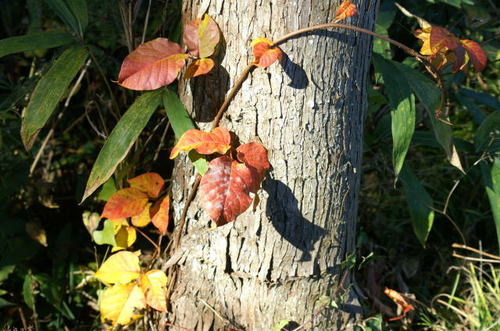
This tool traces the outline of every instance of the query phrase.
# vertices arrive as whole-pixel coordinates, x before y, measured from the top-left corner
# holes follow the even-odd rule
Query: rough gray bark
[[[247,330],[269,330],[278,322],[285,319],[303,323],[309,320],[322,304],[320,297],[329,295],[341,305],[341,310],[325,310],[306,327],[321,330],[349,329],[343,312],[349,301],[338,297],[345,291],[337,291],[342,273],[340,264],[353,249],[361,164],[363,119],[366,106],[366,81],[371,51],[371,37],[350,31],[332,30],[303,35],[280,46],[286,55],[282,63],[266,69],[259,68],[252,73],[231,105],[220,125],[236,133],[242,143],[259,140],[268,150],[272,169],[259,191],[260,203],[255,210],[249,209],[233,223],[216,229],[195,198],[189,209],[186,230],[179,251],[168,262],[178,264],[178,280],[171,296],[172,313],[169,317],[174,324],[193,330],[222,330],[231,326]],[[249,0],[235,1],[213,0],[185,0],[183,9],[187,20],[209,13],[219,25],[226,43],[220,55],[222,62],[215,72],[205,77],[196,78],[180,89],[184,102],[198,122],[207,122],[212,119],[228,88],[252,59],[250,41],[257,37],[266,37],[272,40],[300,28],[333,21],[340,0]],[[178,220],[194,178],[190,164],[183,160],[178,163],[174,174],[173,195],[174,216]],[[359,15],[346,22],[369,29],[373,27],[377,1],[359,1]],[[201,128],[208,129],[208,124],[199,123]]]

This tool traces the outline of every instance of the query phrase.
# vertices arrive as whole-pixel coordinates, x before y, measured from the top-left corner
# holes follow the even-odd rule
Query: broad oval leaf
[[[257,174],[257,179],[258,185],[263,180],[266,173],[271,167],[268,160],[267,151],[261,144],[254,142],[249,143],[239,146],[236,150],[238,160],[255,170]],[[255,192],[258,188],[258,187],[250,189]]]
[[[166,234],[169,223],[170,196],[168,195],[156,202],[153,206],[150,211],[151,221],[155,227],[159,230],[162,235]]]
[[[100,267],[95,274],[96,278],[105,283],[112,284],[118,283],[119,284],[126,284],[139,277],[140,275],[140,271],[139,258],[137,254],[129,251],[121,251],[109,257]]]
[[[129,150],[143,129],[154,112],[161,102],[161,90],[145,93],[139,97],[122,117],[115,127],[102,148],[95,162],[88,180],[85,192],[82,201],[83,201],[111,177],[117,166],[126,156]]]
[[[212,59],[208,58],[202,58],[190,63],[185,73],[184,78],[188,79],[194,77],[206,74],[212,70],[215,65],[215,63]]]
[[[132,217],[131,221],[134,226],[139,227],[143,227],[148,225],[151,221],[150,212],[150,208],[152,205],[152,203],[147,203],[146,207],[144,209],[139,215],[135,216]]]
[[[183,36],[183,43],[187,48],[189,53],[195,57],[199,57],[199,46],[198,27],[202,19],[196,19],[189,22],[184,25]]]
[[[137,313],[139,311],[146,308],[146,302],[143,290],[135,283],[125,285],[117,284],[105,289],[100,296],[99,307],[101,314],[101,318],[102,322],[109,320],[114,326],[119,325],[126,325],[143,316]]]
[[[190,56],[182,53],[182,48],[179,44],[172,42],[165,38],[158,38],[141,45],[126,57],[121,68],[118,79],[118,83],[124,87],[135,90],[153,90],[171,83],[176,79],[179,72],[185,64],[185,60]]]
[[[197,29],[199,41],[199,57],[204,58],[211,56],[214,52],[215,48],[219,42],[220,38],[220,32],[218,27],[214,20],[206,13],[203,18],[199,24]]]
[[[148,198],[147,194],[136,188],[126,188],[118,191],[111,196],[105,205],[102,215],[103,218],[115,219],[118,218],[130,217],[138,215],[143,211],[148,201]]]
[[[115,236],[115,232],[114,231],[115,227],[113,223],[109,220],[105,220],[104,225],[102,230],[97,230],[93,231],[92,236],[93,239],[96,244],[101,245],[107,244],[112,246],[116,246]]]
[[[258,66],[263,67],[268,67],[278,60],[281,60],[282,55],[282,51],[277,47],[272,48],[273,42],[266,38],[258,38],[252,41],[251,45],[255,59],[254,63]]]
[[[250,192],[255,193],[255,189],[259,187],[260,182],[258,173],[252,168],[233,160],[227,156],[222,156],[210,161],[208,170],[201,180],[199,192],[202,207],[207,211],[213,221],[219,226],[234,221],[237,216],[245,211],[250,205],[253,199],[249,196]]]
[[[70,33],[58,31],[48,31],[44,32],[35,33],[7,38],[0,40],[0,58],[10,54],[28,51],[33,51],[39,49],[45,49],[57,47],[65,45],[75,41],[75,40]]]
[[[469,40],[460,40],[465,49],[469,58],[472,62],[476,71],[478,72],[482,71],[486,67],[488,59],[486,54],[480,45],[476,42]]]
[[[136,188],[148,194],[149,197],[154,198],[158,198],[159,195],[164,186],[164,179],[157,173],[151,172],[149,173],[145,173],[130,179],[128,179],[128,182],[132,188]]]
[[[54,111],[57,105],[65,93],[71,82],[87,59],[88,53],[84,47],[79,46],[75,46],[64,51],[54,63],[46,74],[41,78],[31,96],[30,101],[24,113],[24,117],[22,121],[21,132],[22,140],[27,150],[31,149],[35,139],[40,129],[42,129]]]
[[[166,305],[167,287],[166,289],[167,281],[167,277],[163,271],[159,270],[151,270],[141,276],[139,283],[142,290],[145,295],[146,303],[154,309],[165,312],[167,308]]]
[[[174,159],[178,155],[180,151],[190,151],[194,149],[201,154],[208,154],[217,153],[224,154],[231,148],[231,135],[227,130],[221,127],[218,127],[210,132],[204,132],[196,129],[192,129],[185,132],[171,151],[170,159]]]
[[[135,228],[130,226],[128,222],[124,217],[120,219],[116,219],[108,220],[113,223],[114,229],[114,235],[116,244],[112,247],[112,253],[130,247],[136,240],[137,236]]]

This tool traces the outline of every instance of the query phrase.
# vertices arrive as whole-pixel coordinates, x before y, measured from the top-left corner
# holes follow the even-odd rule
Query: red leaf
[[[345,19],[345,18],[354,16],[358,13],[356,5],[354,4],[350,1],[344,1],[339,7],[336,12],[336,21],[339,21]]]
[[[219,226],[226,224],[235,220],[235,218],[246,210],[253,201],[249,193],[259,186],[260,180],[255,169],[233,160],[227,156],[223,156],[212,160],[209,164],[209,169],[202,178],[199,189],[201,202],[202,207],[207,211],[213,221]]]
[[[160,200],[156,202],[153,206],[150,211],[150,215],[152,215],[151,221],[156,228],[163,234],[166,234],[169,223],[170,197],[167,195]]]
[[[469,40],[461,40],[461,42],[474,66],[475,70],[478,72],[483,71],[487,64],[487,58],[486,54],[479,44],[473,41]]]
[[[216,153],[225,154],[231,146],[231,138],[230,134],[225,128],[217,127],[211,132],[204,132],[196,129],[192,129],[185,132],[171,151],[170,159],[174,159],[180,151],[189,151],[194,149],[201,154],[209,154]]]
[[[148,194],[149,197],[153,198],[157,198],[164,186],[164,180],[159,174],[151,172],[152,173],[146,173],[133,178],[128,180],[128,182],[132,188],[136,188]]]
[[[269,39],[263,38],[258,38],[253,40],[251,44],[255,58],[255,64],[261,67],[268,67],[278,60],[281,60],[282,55],[282,51],[277,47],[271,48],[273,43]]]
[[[450,32],[446,29],[441,27],[433,26],[430,31],[430,47],[433,52],[436,53],[440,51],[444,48],[447,50],[455,50],[456,48],[461,46],[459,40]]]
[[[148,201],[148,197],[147,194],[136,188],[126,188],[120,190],[116,192],[110,197],[105,206],[102,215],[103,218],[113,219],[129,217],[135,216],[140,214],[144,209]]]
[[[123,63],[119,74],[118,83],[124,87],[135,90],[153,90],[169,84],[173,82],[184,65],[186,59],[190,56],[187,54],[182,54],[182,49],[180,45],[163,38],[157,38],[140,46],[127,56]]]
[[[207,73],[210,72],[215,65],[215,63],[212,59],[208,58],[203,58],[195,61],[191,63],[190,64],[186,70],[184,77],[186,79],[202,75]]]
[[[267,150],[260,144],[255,142],[251,142],[240,146],[236,149],[237,155],[238,160],[242,162],[249,167],[253,168],[256,172],[256,178],[259,185],[264,178],[265,174],[270,168],[270,166],[267,155]],[[255,193],[258,189],[258,187],[252,187],[251,192]]]
[[[191,21],[184,26],[183,39],[184,44],[186,45],[190,54],[197,57],[205,58],[211,56],[220,40],[220,32],[218,27],[214,20],[209,15],[205,14],[202,20],[198,19]]]

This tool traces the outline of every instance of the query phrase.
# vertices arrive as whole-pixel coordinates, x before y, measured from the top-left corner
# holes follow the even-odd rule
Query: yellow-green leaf
[[[101,319],[103,322],[107,320],[111,321],[113,325],[127,325],[142,316],[136,312],[145,308],[145,297],[143,292],[137,284],[134,283],[125,285],[117,284],[104,290],[101,295],[99,308],[101,313]]]
[[[96,278],[105,283],[113,284],[115,283],[126,284],[139,277],[140,275],[139,257],[135,253],[127,251],[122,251],[110,256],[101,266],[95,274]]]
[[[153,308],[160,311],[166,311],[167,278],[164,272],[160,270],[152,270],[141,276],[140,280],[140,284],[141,288],[145,295],[146,303]]]

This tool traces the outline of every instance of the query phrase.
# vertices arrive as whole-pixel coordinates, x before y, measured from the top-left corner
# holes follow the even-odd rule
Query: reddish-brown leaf
[[[235,220],[235,218],[246,210],[252,202],[252,198],[249,195],[253,188],[258,187],[260,183],[255,170],[226,156],[222,156],[212,160],[209,164],[209,169],[201,179],[199,192],[202,206],[207,212],[215,223],[219,226],[226,224]]]
[[[451,32],[444,28],[436,26],[430,27],[430,48],[434,54],[442,50],[455,50],[456,48],[461,46],[459,40]]]
[[[199,46],[198,27],[201,21],[200,19],[196,19],[190,22],[189,22],[184,25],[183,38],[183,43],[187,48],[189,53],[194,56],[199,57]]]
[[[116,192],[110,197],[105,206],[101,217],[105,218],[114,219],[129,217],[135,216],[140,214],[144,209],[148,201],[148,197],[147,194],[136,188],[126,188],[120,190]]]
[[[136,188],[148,194],[148,196],[154,199],[158,197],[160,193],[164,186],[164,180],[159,174],[151,172],[152,173],[145,173],[143,174],[128,180],[128,182],[132,188]]]
[[[270,166],[267,155],[267,150],[260,144],[255,142],[251,142],[240,146],[236,149],[237,155],[238,160],[242,162],[249,167],[253,169],[256,173],[256,181],[258,185],[263,180],[266,173],[269,170]],[[250,191],[254,193],[258,190],[258,186],[256,187],[252,187]]]
[[[231,146],[231,137],[229,132],[225,129],[221,127],[217,127],[211,132],[204,132],[196,129],[192,129],[185,132],[171,151],[170,159],[174,159],[180,151],[189,151],[194,149],[201,154],[209,154],[216,153],[225,154]]]
[[[169,195],[168,195],[157,201],[150,210],[151,220],[153,224],[162,234],[166,234],[169,223],[169,219],[170,199]]]
[[[339,7],[336,12],[336,21],[338,21],[346,19],[347,17],[351,17],[357,15],[358,11],[356,5],[354,4],[350,1],[344,1]]]
[[[386,287],[383,292],[394,302],[399,306],[402,308],[402,315],[394,318],[389,319],[392,321],[397,320],[402,318],[410,311],[414,310],[414,307],[406,301],[406,299],[398,292],[394,290],[390,289]]]
[[[268,67],[278,60],[281,60],[282,55],[282,51],[277,47],[272,47],[272,43],[269,39],[263,38],[258,38],[252,41],[251,45],[255,59],[254,63],[258,66],[263,67]]]
[[[184,26],[183,39],[184,44],[186,45],[190,54],[197,57],[205,58],[211,56],[220,40],[220,32],[218,27],[214,20],[207,14],[205,14],[202,20],[198,19],[191,21]]]
[[[203,58],[195,61],[189,64],[188,68],[186,70],[184,77],[186,79],[206,74],[206,73],[210,72],[215,65],[215,63],[212,59],[208,58]]]
[[[165,38],[158,38],[145,43],[136,49],[125,58],[120,71],[118,81],[120,85],[133,90],[153,90],[169,84],[173,82],[184,65],[186,60],[190,56],[187,54],[182,54],[182,49],[180,45]]]
[[[473,41],[469,40],[461,40],[461,42],[465,49],[469,58],[473,64],[476,71],[480,72],[481,71],[486,67],[487,63],[487,58],[486,54],[479,44]]]

